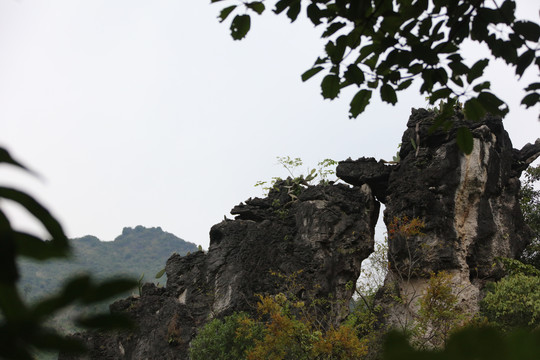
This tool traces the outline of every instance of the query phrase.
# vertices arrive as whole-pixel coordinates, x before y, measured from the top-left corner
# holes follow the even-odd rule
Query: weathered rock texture
[[[337,176],[354,186],[333,185],[304,188],[293,201],[284,183],[279,183],[280,191],[273,190],[266,199],[251,199],[233,209],[236,220],[225,220],[211,228],[209,253],[198,252],[187,256],[172,255],[166,266],[168,280],[165,289],[146,284],[140,297],[122,300],[110,306],[112,312],[127,312],[139,325],[139,331],[108,336],[97,334],[80,335],[92,348],[91,359],[186,359],[189,344],[198,328],[210,319],[241,311],[253,312],[257,294],[274,294],[286,290],[286,284],[271,273],[297,274],[297,296],[307,299],[332,297],[343,302],[330,313],[336,323],[347,313],[353,290],[345,284],[357,281],[362,261],[373,251],[374,226],[379,212],[379,200],[387,205],[383,218],[388,226],[395,221],[406,222],[416,218],[426,223],[421,234],[411,235],[400,233],[390,234],[388,255],[391,267],[386,281],[404,298],[406,306],[386,306],[384,297],[380,301],[387,309],[389,323],[395,326],[408,322],[416,309],[417,299],[425,289],[430,273],[445,270],[450,273],[463,310],[474,314],[485,281],[500,277],[498,268],[492,266],[496,256],[516,258],[526,245],[530,236],[518,205],[519,175],[540,153],[540,140],[519,150],[514,150],[500,119],[491,117],[477,123],[466,123],[458,112],[451,131],[429,131],[435,114],[424,110],[413,110],[403,137],[399,164],[389,164],[372,158],[342,161],[337,168]],[[458,150],[455,133],[462,126],[470,128],[474,137],[472,154],[466,156]]]
[[[141,296],[119,301],[110,306],[112,312],[125,312],[135,319],[140,329],[136,332],[107,336],[87,333],[83,337],[93,350],[90,359],[187,359],[188,346],[197,329],[211,318],[224,316],[237,311],[255,312],[256,294],[274,294],[287,290],[287,282],[272,273],[287,275],[296,274],[296,282],[301,285],[293,290],[304,300],[330,298],[337,300],[330,316],[337,324],[346,315],[353,290],[347,283],[353,284],[359,276],[361,263],[374,249],[374,229],[380,209],[368,186],[354,188],[339,184],[303,188],[294,202],[284,187],[277,191],[273,190],[266,199],[251,199],[235,207],[231,213],[237,215],[235,220],[225,220],[211,228],[210,235],[210,247],[208,253],[198,252],[186,256],[172,255],[166,263],[167,283],[165,289],[146,284]],[[70,359],[66,355],[60,359]],[[322,308],[323,312],[331,310]]]
[[[384,220],[387,226],[394,222],[406,222],[416,218],[426,223],[420,235],[409,235],[389,232],[389,244],[388,259],[391,266],[386,282],[394,284],[409,308],[394,306],[388,308],[390,322],[395,325],[406,323],[406,317],[416,310],[418,297],[424,292],[429,274],[444,270],[452,274],[455,291],[461,302],[462,309],[472,314],[477,311],[480,292],[487,280],[497,279],[500,275],[500,267],[493,266],[496,257],[516,258],[523,250],[530,238],[529,228],[524,224],[518,201],[520,173],[540,154],[540,139],[533,145],[529,144],[521,150],[514,150],[500,119],[488,116],[484,121],[476,123],[465,122],[457,112],[454,122],[455,126],[448,132],[441,130],[430,132],[435,113],[421,109],[413,111],[402,139],[399,164],[385,165],[372,159],[350,160],[340,163],[337,175],[355,185],[376,183],[378,190],[374,192],[385,205]],[[472,153],[468,156],[460,152],[456,143],[456,132],[459,127],[468,127],[472,132],[474,140]]]

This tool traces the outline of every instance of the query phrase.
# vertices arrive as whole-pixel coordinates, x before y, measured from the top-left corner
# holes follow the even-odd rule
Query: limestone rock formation
[[[274,294],[284,291],[288,284],[272,273],[287,275],[296,274],[297,296],[306,300],[333,297],[338,305],[321,311],[332,311],[331,318],[337,323],[346,316],[353,289],[347,283],[354,284],[359,276],[361,263],[373,251],[375,225],[380,209],[368,186],[350,187],[343,184],[302,187],[292,198],[283,182],[264,199],[255,198],[235,207],[231,213],[238,215],[235,220],[225,220],[211,228],[209,253],[197,252],[186,256],[172,255],[166,263],[167,283],[165,288],[157,288],[150,284],[144,285],[141,297],[133,297],[114,303],[110,311],[128,313],[140,327],[135,333],[121,333],[114,336],[95,334],[80,335],[92,348],[91,359],[187,359],[188,345],[198,328],[211,318],[224,316],[237,311],[253,312],[257,299],[254,294]],[[60,359],[71,359],[63,354]]]
[[[385,203],[384,220],[387,226],[417,219],[426,224],[420,234],[411,235],[389,232],[388,259],[391,267],[385,283],[395,285],[398,293],[412,308],[393,306],[388,308],[390,323],[394,324],[403,323],[404,318],[414,313],[418,297],[424,292],[429,274],[444,270],[452,275],[455,291],[459,297],[463,311],[473,314],[477,311],[482,288],[487,280],[496,280],[500,275],[500,267],[494,266],[496,257],[516,258],[523,250],[531,236],[528,228],[524,223],[518,200],[521,173],[540,153],[540,140],[519,150],[514,149],[500,118],[489,116],[479,123],[466,122],[457,112],[452,129],[448,132],[441,130],[431,131],[435,114],[425,110],[413,110],[402,139],[399,165],[377,164],[378,168],[374,169],[374,160],[362,159],[340,163],[338,170],[339,176],[355,185],[381,179],[378,199]],[[456,143],[456,132],[459,127],[468,127],[473,133],[473,151],[469,156],[460,152]]]

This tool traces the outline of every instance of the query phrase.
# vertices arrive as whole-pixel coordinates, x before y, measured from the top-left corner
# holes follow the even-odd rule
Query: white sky
[[[322,100],[319,87],[320,76],[302,84],[300,76],[322,52],[324,43],[309,22],[303,21],[291,25],[284,16],[266,16],[255,18],[248,38],[240,42],[231,40],[227,23],[220,24],[216,17],[225,3],[210,5],[209,0],[0,0],[0,145],[5,147],[19,160],[40,174],[40,179],[2,167],[0,174],[0,183],[17,186],[33,194],[59,218],[70,238],[92,234],[103,240],[112,240],[127,226],[158,226],[184,239],[207,247],[210,227],[224,218],[233,206],[251,196],[261,196],[261,190],[253,186],[257,181],[287,174],[276,165],[276,156],[302,157],[307,167],[327,157],[339,160],[369,156],[390,160],[397,150],[411,107],[424,107],[428,103],[415,91],[400,95],[397,106],[381,103],[375,95],[367,111],[355,120],[348,120],[349,91],[333,102]],[[519,104],[527,81],[517,83],[512,69],[495,65],[489,71],[494,91],[509,103],[511,112],[504,122],[516,148],[540,136],[539,108],[526,110]],[[535,0],[522,0],[517,3],[520,14],[538,22],[540,4]],[[35,229],[30,220],[10,206],[11,218],[17,227]]]

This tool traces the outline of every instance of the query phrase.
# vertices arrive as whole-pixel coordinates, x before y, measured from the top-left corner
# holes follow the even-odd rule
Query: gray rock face
[[[387,194],[389,176],[392,170],[392,166],[387,164],[382,160],[377,162],[374,158],[361,158],[354,161],[350,159],[340,162],[336,170],[336,175],[343,180],[348,183],[355,186],[361,186],[365,184],[369,185],[378,201],[385,203]]]
[[[354,289],[346,284],[354,284],[359,276],[361,263],[374,249],[374,229],[380,209],[368,186],[352,188],[341,184],[303,188],[294,202],[283,186],[279,191],[272,191],[266,199],[251,199],[233,209],[232,213],[237,215],[236,220],[225,220],[210,229],[210,247],[208,253],[198,252],[186,256],[172,255],[166,263],[167,287],[159,289],[148,284],[143,288],[142,297],[118,301],[111,306],[112,312],[125,312],[135,319],[140,328],[136,333],[123,333],[112,336],[86,333],[83,337],[93,350],[91,359],[187,359],[188,345],[198,328],[211,318],[224,316],[237,311],[255,312],[256,294],[275,294],[286,290],[287,284],[271,273],[287,275],[296,274],[296,282],[301,285],[294,289],[298,297],[306,300],[333,297],[338,305],[321,311],[327,313],[334,323],[339,323],[348,313],[348,305]],[[71,357],[61,356],[65,360]]]
[[[494,280],[501,276],[500,269],[494,265],[496,257],[516,258],[528,243],[531,236],[528,228],[524,223],[518,200],[521,171],[540,154],[540,139],[533,145],[529,144],[521,150],[514,150],[500,119],[489,116],[481,122],[469,123],[456,116],[453,127],[448,133],[441,130],[430,132],[434,117],[433,113],[421,109],[413,111],[402,139],[399,165],[393,166],[386,182],[387,188],[379,190],[385,203],[384,221],[388,227],[392,228],[391,224],[403,224],[416,218],[425,224],[420,234],[406,235],[389,231],[388,258],[391,266],[386,282],[393,284],[412,309],[406,309],[394,306],[388,308],[390,324],[404,323],[404,317],[415,311],[416,299],[424,292],[429,274],[444,270],[451,273],[455,291],[459,297],[463,311],[473,314],[477,311],[480,292],[487,280]],[[469,156],[459,152],[455,135],[458,127],[467,126],[473,133],[473,151]],[[366,167],[366,160],[356,161],[354,174],[363,173],[357,167]],[[372,172],[373,164],[369,164],[368,172]],[[341,179],[349,178],[342,172]],[[388,171],[381,168],[380,173]]]
[[[441,131],[428,134],[432,122],[428,112],[419,109],[412,115],[402,139],[401,163],[391,172],[384,218],[387,225],[397,218],[419,218],[425,221],[424,235],[411,239],[413,248],[418,249],[424,244],[423,257],[417,265],[420,272],[425,273],[454,269],[466,272],[471,279],[497,278],[496,270],[492,265],[496,256],[516,258],[529,241],[530,233],[523,220],[518,201],[521,171],[515,168],[516,160],[510,139],[499,118],[488,117],[482,122],[471,124],[456,119],[456,125],[448,134]],[[473,135],[473,152],[469,155],[464,155],[458,149],[455,139],[455,132],[459,126],[469,126]],[[390,243],[389,255],[397,268],[402,267],[406,257],[405,245],[402,238]],[[410,139],[416,139],[417,148],[413,148]]]

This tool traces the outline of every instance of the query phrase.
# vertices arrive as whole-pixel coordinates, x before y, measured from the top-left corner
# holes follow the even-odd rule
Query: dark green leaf
[[[16,321],[25,318],[28,311],[20,296],[16,287],[14,284],[6,284],[0,283],[0,308],[1,312],[6,319]]]
[[[447,84],[448,80],[448,74],[447,74],[445,69],[443,68],[438,68],[434,70],[433,75],[433,79],[434,83],[438,83],[444,86],[445,85]]]
[[[422,78],[424,81],[422,85],[421,84],[420,92],[423,93],[431,93],[434,83],[434,71],[430,69],[425,69],[422,73]]]
[[[82,274],[70,279],[65,285],[62,290],[62,296],[71,299],[75,300],[80,298],[84,296],[93,287],[92,280],[88,274]]]
[[[323,98],[328,99],[333,99],[337,97],[340,91],[340,77],[334,74],[330,74],[326,76],[325,76],[323,80],[322,81],[321,86]]]
[[[540,94],[536,93],[531,93],[529,94],[528,94],[522,99],[521,104],[526,106],[528,108],[534,106],[538,103],[540,102]]]
[[[372,81],[367,83],[367,84],[369,88],[375,89],[377,88],[379,84],[379,80],[376,80]]]
[[[20,255],[35,259],[36,260],[45,260],[57,257],[65,257],[64,251],[60,251],[49,241],[45,241],[33,235],[25,233],[19,232],[14,232],[13,235],[16,243],[17,253]]]
[[[350,104],[350,111],[349,118],[356,118],[359,114],[363,112],[368,104],[369,104],[372,93],[370,90],[359,90],[353,98]]]
[[[82,344],[80,340],[74,338],[62,336],[52,331],[48,330],[46,331],[41,331],[37,336],[33,337],[32,345],[39,349],[48,350],[59,350],[63,352],[63,353],[78,354],[82,353],[86,351],[86,347]]]
[[[413,80],[411,79],[404,81],[398,85],[397,90],[400,91],[406,89],[412,84]]]
[[[467,79],[468,83],[472,83],[473,81],[481,76],[482,76],[484,70],[489,63],[489,59],[484,59],[477,61],[470,69],[470,70],[467,75]]]
[[[517,64],[518,59],[518,55],[517,48],[511,41],[508,41],[498,40],[499,45],[501,54],[500,55],[501,58],[504,59],[507,64]]]
[[[512,0],[505,0],[504,2],[499,8],[503,22],[509,25],[515,20],[515,13],[516,3]]]
[[[249,15],[236,15],[231,24],[230,31],[231,29],[231,35],[234,40],[240,40],[244,38],[250,30],[251,21]]]
[[[484,108],[486,110],[492,114],[504,116],[508,112],[508,108],[502,108],[506,104],[496,96],[489,92],[484,91],[479,94],[477,98],[480,103]]]
[[[0,147],[0,163],[5,163],[16,166],[23,169],[27,171],[31,171],[19,162],[14,159],[13,158],[5,148]]]
[[[380,28],[384,31],[390,33],[394,32],[402,26],[404,20],[402,16],[398,13],[392,11],[386,14],[385,15],[381,24]]]
[[[227,7],[221,10],[220,14],[218,17],[220,20],[220,22],[223,22],[237,6],[236,5],[232,5],[232,6]]]
[[[321,24],[321,17],[323,16],[321,11],[317,5],[316,3],[311,3],[307,8],[307,15],[309,19],[310,19],[315,26]]]
[[[318,66],[320,67],[314,67],[308,70],[301,75],[301,79],[305,82],[306,81],[324,69],[325,68]]]
[[[540,82],[536,82],[538,83],[533,83],[528,85],[524,90],[527,91],[531,91],[540,90]]]
[[[449,97],[452,93],[451,89],[447,88],[442,88],[437,90],[432,93],[429,99],[430,104],[435,104],[436,101],[440,99],[445,99]]]
[[[480,102],[476,98],[472,98],[465,102],[464,109],[465,116],[468,120],[475,121],[480,121],[485,115],[486,111]]]
[[[422,20],[418,29],[418,34],[421,36],[427,36],[432,26],[432,22],[431,17],[427,17],[423,20]]]
[[[460,76],[456,77],[451,77],[450,80],[457,85],[461,87],[465,86],[464,85],[464,83]]]
[[[291,21],[292,22],[294,22],[297,18],[301,10],[301,1],[299,0],[294,0],[290,5],[288,12],[287,10],[287,15]]]
[[[456,138],[457,144],[459,148],[462,152],[466,154],[470,154],[472,152],[473,148],[473,137],[471,132],[469,128],[465,127],[460,127],[459,129],[458,127]]]
[[[355,27],[347,36],[347,46],[351,48],[352,49],[356,48],[360,45],[362,32],[362,28],[358,27]]]
[[[256,2],[246,3],[246,7],[254,11],[259,15],[263,13],[265,9],[265,6],[263,2],[259,1]]]
[[[325,64],[328,60],[327,56],[326,58],[324,58],[318,57],[314,64],[314,65],[318,65]]]
[[[379,57],[380,54],[374,53],[374,54],[365,60],[364,59],[364,64],[368,66],[370,69],[375,70]]]
[[[520,56],[519,57],[517,61],[516,72],[517,75],[522,76],[524,72],[530,64],[534,61],[535,57],[535,50],[528,50]]]
[[[479,92],[486,89],[490,89],[491,83],[488,81],[486,81],[473,87],[473,91],[478,92]]]
[[[383,84],[381,87],[380,91],[381,99],[386,102],[391,104],[394,105],[397,103],[397,98],[396,93],[394,89],[391,85],[387,84]]]
[[[414,351],[410,345],[405,335],[394,330],[389,332],[385,337],[383,349],[383,358],[386,360],[404,360],[415,359],[419,357],[415,354],[413,354]]]
[[[515,32],[524,37],[526,40],[536,42],[540,39],[540,26],[534,22],[528,21],[518,21],[513,24],[513,28]]]
[[[335,22],[331,24],[330,24],[322,35],[321,37],[325,38],[331,36],[345,26],[346,26],[346,23],[342,22]]]
[[[134,323],[124,315],[120,314],[101,314],[87,317],[82,317],[76,320],[76,324],[83,327],[87,328],[98,329],[102,331],[112,330],[119,329],[131,329],[134,327]]]
[[[370,55],[376,50],[376,46],[373,44],[368,44],[370,45],[363,46],[360,50],[359,55],[355,62],[357,64],[364,60],[366,58]]]
[[[16,262],[15,262],[17,250],[14,235],[14,231],[9,220],[5,214],[0,209],[0,284],[3,284],[7,286],[11,286],[18,280],[19,276]]]
[[[344,74],[345,79],[351,83],[358,85],[361,85],[365,80],[364,74],[362,70],[356,65],[354,64],[350,64]]]
[[[32,310],[32,317],[36,320],[41,322],[53,316],[55,313],[73,303],[76,299],[67,296],[63,296],[60,294],[40,300],[37,304],[35,304]]]
[[[296,0],[281,0],[276,3],[274,11],[277,14],[279,14],[289,7],[290,7],[292,2]]]
[[[409,34],[414,27],[416,26],[417,22],[417,20],[413,18],[409,17],[406,17],[410,19],[411,20],[408,20],[404,23],[401,26],[401,32],[405,34]]]
[[[0,187],[0,198],[3,198],[11,200],[21,205],[42,223],[52,237],[51,246],[55,247],[58,251],[58,256],[67,255],[69,251],[69,246],[67,238],[60,224],[49,212],[49,211],[40,204],[33,198],[26,193],[13,189],[4,187]]]
[[[489,34],[488,28],[489,24],[489,23],[480,16],[475,16],[472,22],[472,26],[470,34],[470,37],[474,40],[481,41],[479,42],[484,41],[488,38]]]
[[[449,66],[453,73],[453,76],[457,76],[467,74],[470,70],[471,69],[467,66],[461,61],[456,60],[449,63]]]
[[[333,64],[339,64],[343,59],[344,53],[346,49],[347,45],[347,38],[344,34],[336,39],[335,43],[331,41],[328,42],[325,47],[326,52]]]
[[[126,292],[134,288],[138,285],[136,281],[132,279],[128,278],[117,278],[119,279],[108,280],[94,287],[91,292],[87,293],[85,297],[81,300],[86,304],[98,302]]]
[[[482,18],[482,20],[487,22],[491,24],[495,24],[502,23],[503,19],[499,10],[500,9],[493,9],[485,7],[480,7],[477,11],[477,16]]]

